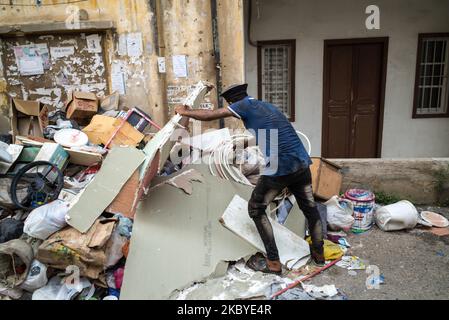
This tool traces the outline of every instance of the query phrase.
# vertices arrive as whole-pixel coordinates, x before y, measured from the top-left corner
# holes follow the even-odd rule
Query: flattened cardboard
[[[225,180],[221,180],[211,175],[207,165],[190,165],[171,177],[156,177],[153,181],[153,185],[157,185],[193,168],[204,177],[205,183],[193,182],[193,192],[189,196],[183,191],[166,183],[152,190],[146,198],[141,201],[136,215],[120,299],[124,300],[167,299],[174,290],[186,288],[195,281],[200,281],[214,273],[218,264],[222,261],[235,261],[255,253],[254,248],[231,233],[220,224],[219,219],[236,193],[248,201],[252,191],[251,187]],[[304,218],[298,214],[299,210],[296,204],[287,221],[287,226],[301,236],[304,236]]]
[[[99,115],[95,115],[92,119],[90,124],[82,130],[88,137],[90,142],[94,144],[101,144],[106,145],[116,130],[122,123],[122,119]],[[123,126],[117,133],[111,143],[112,146],[117,145],[137,146],[142,140],[146,136],[131,126],[128,122],[124,122]]]
[[[117,147],[112,149],[106,158],[100,170],[93,180],[79,196],[77,201],[73,203],[68,213],[69,219],[68,224],[84,234],[92,225],[95,221],[111,203],[131,176],[144,160],[144,156],[141,151],[131,147]]]

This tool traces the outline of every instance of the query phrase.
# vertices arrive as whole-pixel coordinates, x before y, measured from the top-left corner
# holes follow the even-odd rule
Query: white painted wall
[[[382,157],[449,157],[449,118],[412,119],[415,73],[418,33],[449,32],[449,0],[313,0],[258,0],[259,8],[253,0],[253,13],[252,36],[253,41],[284,39],[296,39],[296,120],[294,126],[308,135],[313,143],[313,155],[320,155],[321,147],[323,55],[324,40],[366,37],[389,37],[389,47],[385,105]],[[251,95],[257,97],[257,49],[246,44],[246,77]],[[380,30],[366,30],[365,21],[368,16],[365,12],[366,7],[372,4],[379,5],[381,15]]]

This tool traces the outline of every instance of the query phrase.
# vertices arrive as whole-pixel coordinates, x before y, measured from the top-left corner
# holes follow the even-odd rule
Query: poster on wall
[[[75,49],[74,46],[68,46],[66,47],[50,47],[51,58],[54,60],[70,56],[74,54],[75,53]]]
[[[142,44],[142,34],[140,33],[129,33],[127,37],[127,52],[128,56],[133,57],[140,57],[142,54],[143,49]]]
[[[19,68],[19,71],[22,76],[30,76],[39,75],[43,74],[46,67],[49,68],[50,62],[48,49],[46,44],[41,44],[37,45],[33,44],[29,45],[18,46],[14,47],[14,54],[16,58],[17,67]]]
[[[97,34],[93,34],[86,37],[88,52],[93,53],[100,53],[102,52],[101,41],[101,37]]]
[[[186,78],[187,76],[187,59],[186,55],[174,55],[172,58],[173,67],[173,71],[176,78]]]
[[[125,76],[123,70],[122,72],[122,67],[120,63],[116,62],[115,61],[112,65],[111,72],[111,91],[113,92],[115,91],[122,95],[126,94],[126,89]]]
[[[157,58],[158,64],[158,72],[161,73],[166,73],[166,64],[165,57],[159,57]]]

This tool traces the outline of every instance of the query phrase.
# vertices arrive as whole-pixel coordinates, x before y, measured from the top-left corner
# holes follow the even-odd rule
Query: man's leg
[[[248,211],[251,218],[253,219],[259,233],[264,244],[267,254],[267,264],[271,271],[280,271],[282,268],[279,260],[279,256],[273,232],[272,226],[266,214],[266,208],[273,200],[286,186],[278,182],[275,177],[261,176],[253,192],[250,200],[248,204]]]
[[[325,263],[324,258],[323,245],[324,243],[323,238],[322,225],[319,212],[316,205],[313,195],[311,175],[310,169],[309,169],[296,173],[288,188],[295,197],[301,210],[302,210],[307,219],[310,233],[311,233],[312,243],[311,249],[312,257],[316,263],[321,264]]]

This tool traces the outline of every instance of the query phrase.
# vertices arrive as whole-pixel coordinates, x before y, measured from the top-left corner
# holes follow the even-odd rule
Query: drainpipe
[[[165,48],[165,42],[163,21],[161,0],[148,0],[148,4],[151,11],[153,15],[152,23],[153,41],[154,46],[156,49],[156,53],[158,57],[166,57]],[[166,92],[167,88],[167,81],[166,74],[162,74],[157,72],[159,80],[161,84],[161,100],[162,104],[160,107],[162,110],[159,109],[162,114],[164,124],[168,119],[168,112],[166,106],[168,106],[167,96]]]
[[[216,84],[217,94],[218,108],[223,108],[223,98],[219,95],[221,95],[223,89],[222,78],[221,57],[220,52],[219,33],[218,26],[218,21],[217,0],[211,0],[211,4],[212,34],[213,38],[214,54],[216,70]],[[225,123],[224,119],[220,119],[219,122],[220,129],[225,128]]]

